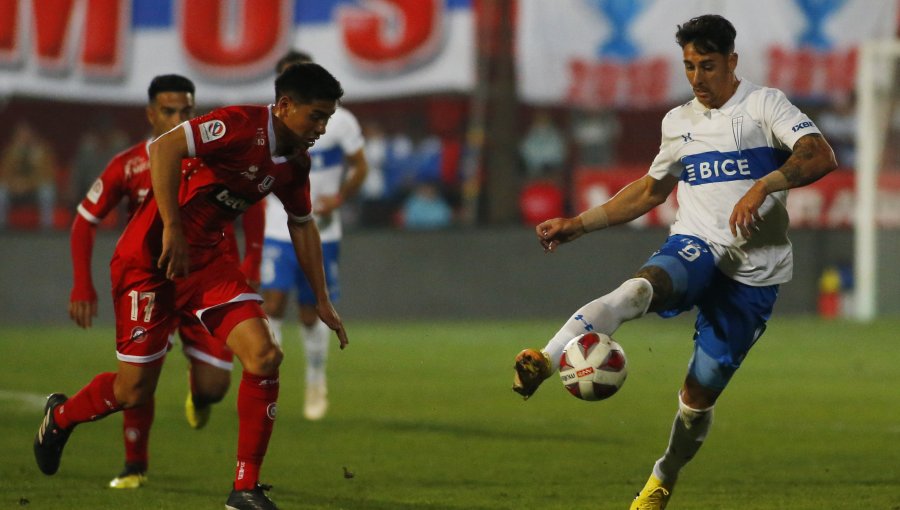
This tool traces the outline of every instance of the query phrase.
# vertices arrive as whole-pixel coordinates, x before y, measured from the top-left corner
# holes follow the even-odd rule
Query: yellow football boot
[[[192,395],[189,391],[185,404],[185,416],[191,428],[196,429],[201,429],[206,425],[210,417],[211,411],[211,406],[207,405],[206,407],[198,409],[194,404]]]
[[[136,489],[141,487],[147,480],[145,473],[136,466],[126,464],[125,469],[117,477],[110,481],[109,487],[115,489]]]
[[[545,352],[535,349],[528,349],[522,351],[516,356],[514,366],[515,372],[513,385],[512,389],[526,400],[535,392],[542,382],[551,375],[552,367],[549,357]]]
[[[665,510],[671,495],[672,487],[664,485],[655,475],[651,475],[644,487],[636,496],[631,505],[629,510]]]

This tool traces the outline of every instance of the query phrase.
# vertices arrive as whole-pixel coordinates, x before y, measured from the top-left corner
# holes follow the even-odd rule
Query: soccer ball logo
[[[591,332],[576,337],[568,342],[560,359],[559,375],[564,386],[573,396],[583,400],[594,401],[607,399],[617,392],[627,377],[627,364],[625,354],[621,346],[606,335]]]

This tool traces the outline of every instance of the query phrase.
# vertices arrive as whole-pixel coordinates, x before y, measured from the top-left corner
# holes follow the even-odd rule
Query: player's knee
[[[635,308],[642,310],[645,314],[653,298],[654,294],[654,289],[651,282],[647,279],[642,277],[635,277],[624,282],[619,288],[627,293]]]
[[[679,393],[679,413],[678,415],[687,430],[689,430],[707,423],[711,422],[713,416],[714,404],[701,408],[692,407],[685,402],[685,396],[683,392]]]
[[[656,310],[665,303],[669,302],[674,292],[671,278],[667,272],[658,266],[645,266],[637,272],[632,280],[643,280],[649,283],[652,293],[652,297],[650,306],[650,310]]]
[[[256,375],[270,375],[276,373],[283,359],[283,352],[278,346],[273,343],[269,343],[265,347],[258,349],[244,360],[242,360],[245,370]]]

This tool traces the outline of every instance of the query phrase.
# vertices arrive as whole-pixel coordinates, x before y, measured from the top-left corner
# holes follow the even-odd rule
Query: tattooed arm
[[[815,133],[803,136],[795,143],[792,154],[782,166],[756,182],[736,204],[729,221],[732,234],[737,236],[739,231],[746,238],[750,237],[751,229],[756,221],[760,221],[759,209],[768,194],[779,191],[808,185],[823,177],[838,166],[832,148],[821,134]]]

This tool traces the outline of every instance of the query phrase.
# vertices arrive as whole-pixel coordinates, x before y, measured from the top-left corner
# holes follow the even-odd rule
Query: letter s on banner
[[[443,0],[372,0],[361,6],[343,6],[339,8],[338,21],[346,49],[354,64],[366,71],[375,73],[388,72],[392,73],[420,64],[433,58],[438,52],[441,40],[445,14],[445,6]]]
[[[233,3],[216,0],[182,0],[179,16],[179,26],[186,53],[205,74],[218,78],[232,78],[237,77],[250,80],[271,72],[277,59],[286,48],[293,18],[293,2],[289,0],[240,0]],[[229,33],[229,14],[241,25],[234,28],[234,38]],[[229,5],[240,12],[228,13]]]

